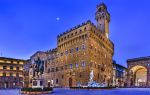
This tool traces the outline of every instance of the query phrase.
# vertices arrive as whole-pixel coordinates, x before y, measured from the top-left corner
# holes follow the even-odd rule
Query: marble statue
[[[94,75],[94,71],[92,70],[90,73],[90,82],[93,82]]]

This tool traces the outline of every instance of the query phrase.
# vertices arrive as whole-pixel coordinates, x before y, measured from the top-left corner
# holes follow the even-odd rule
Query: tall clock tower
[[[99,4],[97,7],[96,16],[95,17],[97,21],[97,28],[102,32],[103,32],[106,37],[109,38],[109,28],[110,16],[109,11],[108,13],[107,8],[105,4],[103,3]]]

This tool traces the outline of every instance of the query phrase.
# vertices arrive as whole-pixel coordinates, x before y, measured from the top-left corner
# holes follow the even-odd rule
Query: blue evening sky
[[[19,58],[24,59],[28,59],[31,55],[37,51],[42,50],[48,50],[56,47],[56,41],[57,35],[89,19],[96,24],[95,17],[96,5],[102,1],[100,0],[0,0],[0,55],[7,57]],[[115,52],[114,59],[120,64],[126,66],[126,59],[131,58],[145,56],[150,56],[150,16],[150,0],[103,0],[106,4],[111,15],[110,32],[110,39],[114,42],[115,46]]]

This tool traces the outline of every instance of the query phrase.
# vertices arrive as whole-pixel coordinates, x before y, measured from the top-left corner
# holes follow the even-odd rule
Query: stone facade
[[[86,85],[89,81],[90,73],[92,69],[94,72],[94,81],[98,82],[99,83],[104,83],[108,86],[111,85],[112,79],[112,69],[113,65],[112,63],[112,59],[114,52],[114,46],[112,42],[110,41],[109,36],[109,30],[110,14],[108,13],[106,5],[102,2],[101,4],[97,6],[96,16],[97,26],[96,26],[89,20],[81,25],[77,25],[77,26],[57,36],[57,48],[49,51],[43,52],[45,60],[45,65],[43,77],[45,82],[44,81],[45,86],[50,86],[54,84],[53,86],[60,87],[66,87],[82,85]],[[33,77],[31,72],[30,76],[30,80]],[[30,59],[32,60],[35,58],[33,57]],[[33,69],[30,71],[33,72]]]
[[[31,65],[30,59],[29,61],[28,59],[25,64],[23,66],[23,73],[24,77],[23,78],[23,83],[24,81],[23,87],[29,87],[29,72]]]
[[[141,58],[137,58],[129,59],[127,60],[128,70],[128,77],[127,79],[128,87],[150,87],[150,71],[149,73],[150,69],[150,57],[139,57]]]
[[[127,77],[127,68],[121,65],[116,63],[116,61],[113,61],[113,86],[122,87],[126,87],[127,85],[126,81]]]
[[[88,21],[71,29],[68,31],[61,34],[57,37],[57,50],[55,51],[51,51],[54,52],[50,55],[51,57],[47,62],[46,77],[47,75],[47,83],[51,80],[55,81],[54,82],[54,86],[65,87],[81,85],[86,85],[89,81],[90,70],[94,70],[94,81],[98,82],[99,83],[105,83],[106,85],[110,85],[112,78],[112,59],[114,52],[114,46],[113,44],[108,37],[109,36],[108,25],[109,27],[110,16],[105,5],[106,4],[101,4],[97,6],[96,18],[97,22],[97,26],[96,26],[90,21]]]
[[[25,62],[25,60],[17,59],[12,58],[0,57],[0,88],[19,88],[23,86],[23,65]]]

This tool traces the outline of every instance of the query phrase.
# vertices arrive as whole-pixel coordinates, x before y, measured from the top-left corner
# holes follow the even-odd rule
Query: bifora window
[[[68,54],[68,50],[66,50],[66,54]]]
[[[79,49],[80,48],[76,47],[76,51],[79,51]]]
[[[78,68],[78,63],[77,64],[76,62],[75,67]]]
[[[82,49],[85,49],[86,48],[84,44],[82,45]]]
[[[86,67],[84,66],[86,65],[84,61],[82,63],[82,67]]]
[[[73,67],[72,63],[71,65],[70,63],[70,69],[74,68]]]

